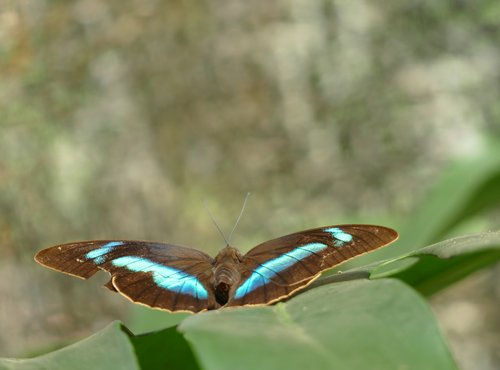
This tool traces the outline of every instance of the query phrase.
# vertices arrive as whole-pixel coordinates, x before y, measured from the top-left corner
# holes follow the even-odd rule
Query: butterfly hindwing
[[[317,278],[322,272],[340,264],[354,257],[384,246],[396,240],[398,236],[397,232],[389,228],[369,225],[339,225],[312,229],[292,234],[265,242],[253,248],[243,257],[242,266],[242,275],[239,285],[234,288],[232,299],[228,302],[228,306],[267,304],[277,301],[308,285]]]
[[[106,241],[94,241],[65,244],[42,250],[35,257],[36,261],[49,268],[68,274],[82,278],[87,279],[100,270],[108,271],[112,278],[106,285],[110,289],[117,291],[134,302],[140,303],[152,307],[172,311],[189,311],[196,312],[211,308],[216,304],[210,282],[212,278],[212,258],[203,252],[194,249],[162,243],[137,241],[124,241],[108,240]]]

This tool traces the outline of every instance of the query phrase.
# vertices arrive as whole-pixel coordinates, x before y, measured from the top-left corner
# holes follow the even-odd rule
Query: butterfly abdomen
[[[214,275],[213,273],[214,281],[214,288],[216,301],[222,306],[228,302],[232,290],[241,279],[240,266],[242,256],[238,250],[228,245],[223,249],[219,253],[214,260]]]

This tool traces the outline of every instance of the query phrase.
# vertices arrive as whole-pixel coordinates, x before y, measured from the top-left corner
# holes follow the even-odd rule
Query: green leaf
[[[500,261],[500,232],[473,234],[449,239],[410,253],[392,260],[373,264],[361,269],[370,271],[372,278],[392,276],[404,281],[425,295],[430,295],[442,289],[472,273],[484,267]],[[401,264],[406,264],[405,268],[401,268]]]
[[[286,302],[270,307],[236,308],[204,313],[187,318],[179,327],[206,369],[305,369],[451,369],[456,367],[436,325],[433,315],[427,304],[419,295],[397,280],[384,279],[375,281],[359,280],[328,285],[311,290]]]
[[[129,370],[139,370],[139,366],[136,359],[133,348],[128,337],[123,331],[120,322],[113,322],[104,329],[93,335],[77,343],[45,355],[29,359],[0,359],[0,370],[84,370],[92,369],[97,370],[101,369],[106,370],[112,369]]]
[[[142,369],[153,370],[162,370],[166,369],[173,370],[177,369],[186,370],[197,370],[199,367],[194,357],[193,352],[184,338],[174,326],[160,331],[148,334],[136,336],[131,335],[130,339],[134,347],[140,365]]]

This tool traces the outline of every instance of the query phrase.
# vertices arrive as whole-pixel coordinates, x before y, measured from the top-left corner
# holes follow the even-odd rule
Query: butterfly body
[[[213,287],[216,301],[219,306],[224,306],[232,295],[234,288],[239,282],[241,279],[241,270],[242,254],[235,248],[228,245],[220,251],[213,261],[214,267],[213,269],[214,281]]]
[[[105,286],[113,291],[118,292],[134,302],[163,310],[196,312],[234,306],[263,305],[279,301],[304,288],[318,278],[322,272],[338,265],[349,259],[386,245],[396,240],[398,236],[397,232],[387,227],[368,225],[339,225],[312,229],[288,235],[262,243],[244,254],[228,244],[213,258],[199,250],[170,244],[153,242],[108,240],[71,243],[44,249],[35,256],[36,261],[45,266],[64,273],[87,279],[100,270],[108,271],[112,278]]]

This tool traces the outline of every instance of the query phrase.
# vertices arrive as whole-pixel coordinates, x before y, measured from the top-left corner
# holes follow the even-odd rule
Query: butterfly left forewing
[[[35,257],[36,261],[45,266],[58,271],[85,279],[89,278],[99,270],[108,271],[113,278],[105,286],[111,289],[117,291],[134,302],[140,303],[151,307],[171,311],[185,311],[196,312],[216,307],[214,295],[209,283],[212,276],[211,264],[212,258],[200,251],[194,249],[168,244],[137,241],[107,241],[92,241],[66,244],[42,250]]]
[[[318,277],[322,272],[340,264],[354,257],[382,247],[398,239],[398,233],[392,229],[380,226],[368,225],[336,225],[302,231],[265,242],[252,249],[243,257],[240,283],[233,290],[233,295],[227,306],[266,304],[274,302],[290,295],[294,292],[307,286]]]

